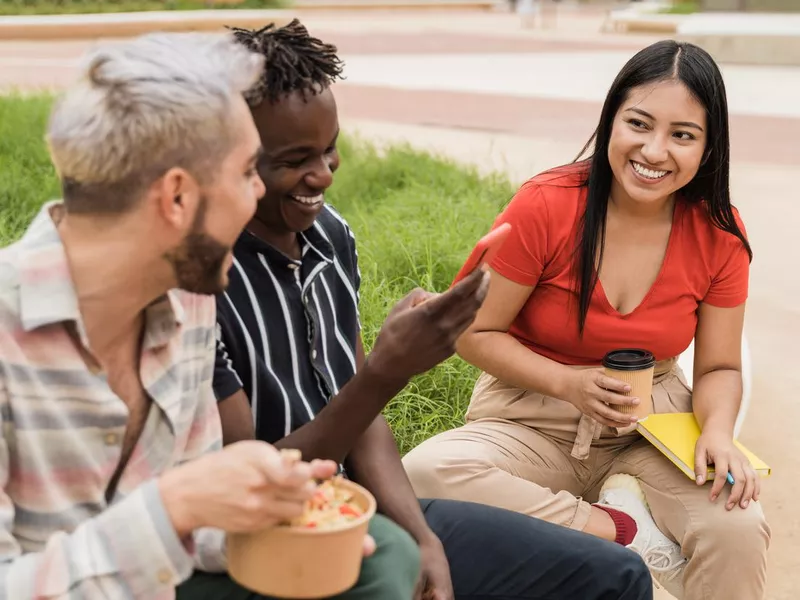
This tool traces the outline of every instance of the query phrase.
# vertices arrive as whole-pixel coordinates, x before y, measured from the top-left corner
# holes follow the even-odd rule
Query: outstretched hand
[[[390,312],[379,333],[372,351],[367,360],[367,367],[388,378],[407,379],[431,369],[454,354],[456,341],[473,322],[488,292],[489,274],[480,269],[471,274],[445,293],[436,294],[419,289],[414,290],[400,301]]]

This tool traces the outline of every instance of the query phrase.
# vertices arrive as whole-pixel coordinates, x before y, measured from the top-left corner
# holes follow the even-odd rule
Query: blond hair
[[[254,85],[263,71],[263,58],[247,50],[228,36],[192,34],[150,34],[133,40],[99,47],[86,58],[80,79],[55,105],[48,124],[47,140],[53,162],[61,178],[66,209],[73,212],[119,213],[131,208],[146,189],[170,168],[183,167],[199,179],[214,171],[214,162],[222,158],[232,147],[231,102]]]

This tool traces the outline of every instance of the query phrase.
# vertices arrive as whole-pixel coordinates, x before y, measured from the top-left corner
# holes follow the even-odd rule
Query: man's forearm
[[[693,411],[700,426],[704,430],[709,429],[732,434],[740,406],[742,394],[742,385],[741,372],[731,369],[724,369],[703,374],[695,384],[693,392]]]
[[[92,518],[85,520],[73,531],[52,533],[41,551],[19,555],[12,549],[17,544],[12,535],[8,511],[3,511],[0,544],[3,554],[0,567],[0,597],[17,599],[36,598],[93,597],[102,588],[105,597],[124,599],[161,597],[190,576],[193,566],[192,557],[170,522],[162,501],[156,481],[152,480],[138,488],[125,498]],[[1,492],[3,506],[11,506],[11,500]],[[108,540],[120,540],[125,538],[125,543],[108,544]]]
[[[356,443],[379,415],[387,403],[406,386],[407,380],[385,378],[374,373],[367,362],[314,419],[274,444],[279,448],[296,448],[302,452],[304,460],[327,459],[342,463]]]
[[[347,459],[348,473],[353,480],[370,490],[376,498],[379,511],[394,521],[408,532],[421,544],[434,535],[428,526],[402,464],[393,435],[383,416],[378,416],[353,447]]]

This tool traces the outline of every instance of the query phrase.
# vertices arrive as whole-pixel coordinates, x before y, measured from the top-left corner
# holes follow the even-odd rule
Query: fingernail
[[[714,502],[717,500],[718,496],[716,495],[712,495],[711,497],[711,501]]]
[[[727,504],[726,507],[727,510],[732,510],[734,506],[734,504]]]
[[[626,393],[631,391],[631,386],[627,385],[625,385],[624,388],[623,388]]]
[[[633,398],[631,402],[634,405],[638,405],[640,402],[641,401],[637,398]]]
[[[742,508],[747,508],[747,507],[749,504],[749,500],[744,500],[742,503]]]
[[[704,479],[703,476],[697,476],[696,479],[697,483],[702,485],[704,483]]]

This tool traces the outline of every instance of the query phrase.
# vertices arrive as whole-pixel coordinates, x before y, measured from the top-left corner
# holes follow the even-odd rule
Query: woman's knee
[[[742,557],[766,556],[771,536],[770,529],[760,504],[752,502],[746,510],[736,507],[730,511],[725,510],[720,497],[718,505],[713,505],[714,510],[709,510],[695,518],[688,528],[683,545],[685,550],[700,547],[709,552],[726,554]]]
[[[464,449],[463,444],[442,439],[432,438],[409,452],[403,459],[403,464],[414,491],[419,498],[464,499],[460,494],[454,494],[456,488],[462,483],[495,467],[492,460],[483,453],[478,444],[470,444],[470,448]]]

